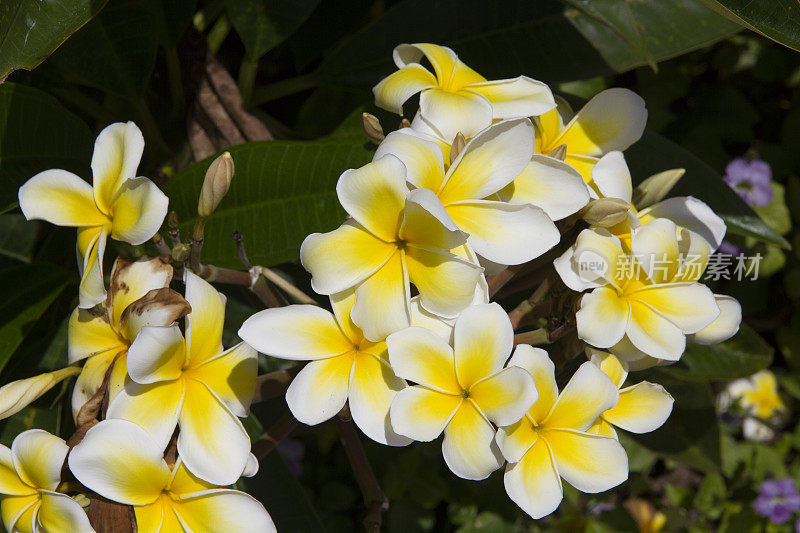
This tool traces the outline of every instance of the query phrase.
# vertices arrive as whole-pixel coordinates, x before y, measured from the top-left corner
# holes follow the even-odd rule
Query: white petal
[[[459,407],[448,423],[445,429],[445,437],[442,445],[443,455],[446,463],[452,472],[464,479],[479,480],[484,479],[501,466],[504,461],[501,453],[494,439],[495,433],[494,428],[475,407],[472,402],[464,401]]]
[[[286,307],[267,309],[259,312],[247,319],[238,332],[239,337],[260,352],[271,356],[294,360],[311,360],[338,355],[353,349],[353,345],[339,327],[333,315],[324,309],[311,305],[291,305]]]
[[[300,421],[308,425],[314,425],[329,419],[336,414],[343,408],[348,396],[353,364],[353,358],[350,353],[339,356],[313,361],[307,364],[293,380],[287,391],[286,400],[293,415]]]
[[[92,187],[86,182],[72,173],[58,169],[52,169],[40,173],[31,178],[19,189],[18,198],[21,209],[27,220],[41,219],[60,226],[76,226],[80,227],[101,226],[108,222],[107,217],[100,212],[95,204],[92,194]]]
[[[247,531],[273,533],[277,531],[272,519],[264,507],[259,501],[245,493],[229,489],[212,489],[182,498],[179,502],[174,503],[172,507],[179,517],[186,531],[214,533],[225,533],[239,531]],[[161,533],[167,533],[163,528]]]
[[[360,352],[355,357],[348,403],[354,422],[368,437],[380,443],[395,446],[403,446],[410,443],[411,439],[399,435],[392,429],[389,418],[390,406],[397,393],[407,386],[405,381],[397,377],[386,360],[370,353]]]
[[[524,76],[520,76],[513,79],[481,82],[468,85],[467,89],[478,93],[486,97],[492,104],[494,119],[537,116],[556,108],[556,104],[550,89],[546,84]]]
[[[628,477],[628,459],[625,451],[618,441],[612,438],[569,430],[552,430],[547,432],[545,438],[552,451],[557,470],[566,481],[583,493],[596,493],[604,491],[623,483]]]
[[[560,477],[556,470],[550,450],[544,440],[540,438],[519,462],[507,464],[504,479],[504,485],[510,498],[534,519],[539,519],[555,511],[561,502],[563,495]]]
[[[68,461],[71,471],[82,484],[101,495],[120,503],[132,505],[142,505],[154,502],[166,487],[171,473],[163,457],[163,449],[140,427],[133,423],[122,420],[106,420],[91,428],[80,443],[71,450]]]
[[[113,200],[111,208],[113,217],[111,234],[112,238],[135,245],[143,244],[155,235],[161,226],[167,213],[169,200],[165,194],[149,179],[141,177],[124,180]]]
[[[45,532],[69,531],[71,533],[94,533],[94,529],[90,525],[88,517],[78,502],[65,494],[49,491],[41,491],[41,503],[38,513],[38,523]]]
[[[91,165],[93,175],[94,195],[98,206],[104,213],[109,213],[113,197],[126,179],[134,178],[144,149],[144,140],[141,132],[133,122],[126,123],[115,123],[108,126],[101,131],[95,142]]]
[[[580,366],[559,396],[549,416],[544,423],[546,428],[566,429],[585,431],[606,411],[616,405],[619,395],[616,384],[596,365],[587,361]]]
[[[128,350],[127,362],[129,374],[134,381],[141,384],[147,384],[176,379],[181,376],[185,358],[185,341],[178,325],[171,326],[144,326]]]
[[[617,198],[630,203],[632,198],[632,182],[631,175],[622,152],[616,151],[612,151],[601,157],[592,170],[592,179],[603,197]]]
[[[15,469],[22,480],[29,485],[36,488],[54,491],[60,482],[61,474],[61,469],[69,449],[63,440],[42,430],[32,429],[20,433],[14,440],[11,447],[11,456]]]
[[[600,348],[611,347],[620,341],[624,335],[629,321],[630,311],[629,303],[619,297],[613,289],[606,287],[600,287],[591,292],[584,294],[581,300],[581,306],[576,315],[576,321],[578,336],[593,346]]]
[[[444,163],[442,151],[437,143],[414,135],[406,131],[411,128],[403,128],[390,133],[381,143],[376,150],[372,160],[377,160],[388,154],[396,156],[405,166],[407,171],[406,179],[416,187],[427,189],[437,192],[441,186],[444,179]]]
[[[540,256],[557,244],[560,239],[560,233],[553,222],[542,209],[529,204],[513,204],[497,201],[479,200],[451,204],[447,206],[448,213],[460,228],[469,234],[468,244],[474,249],[477,254],[493,262],[505,265],[515,265],[524,263]]]
[[[401,435],[420,441],[430,441],[435,439],[440,435],[462,401],[460,395],[442,393],[422,386],[409,386],[397,393],[391,405],[390,412],[390,422],[393,429]]]
[[[742,311],[741,306],[736,299],[725,295],[715,295],[716,303],[720,310],[720,315],[710,324],[703,329],[692,336],[691,340],[699,344],[714,344],[725,341],[730,338],[738,332],[742,318]]]
[[[434,76],[419,64],[409,64],[385,78],[373,88],[376,106],[403,116],[402,106],[410,97],[424,89],[437,84]]]
[[[669,198],[644,210],[639,214],[640,218],[666,218],[672,220],[678,225],[698,234],[709,243],[713,251],[719,247],[726,233],[726,224],[708,205],[695,197],[681,197]]]
[[[661,385],[644,381],[620,390],[619,401],[613,408],[603,414],[603,418],[612,425],[634,433],[645,433],[653,431],[662,426],[671,414],[674,401],[672,396]]]
[[[459,132],[468,138],[473,136],[492,122],[492,105],[485,97],[468,91],[450,92],[435,88],[430,88],[422,91],[420,95],[420,109],[422,116],[432,124],[441,137],[451,142]]]
[[[456,374],[462,388],[467,389],[479,381],[499,372],[510,355],[513,348],[513,329],[508,316],[498,303],[471,306],[464,310],[456,322],[454,332],[454,346]]]

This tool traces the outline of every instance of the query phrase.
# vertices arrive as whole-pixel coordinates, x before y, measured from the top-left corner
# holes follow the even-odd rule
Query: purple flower
[[[723,254],[730,255],[736,257],[745,252],[744,248],[733,244],[727,241],[722,241],[717,251],[718,253]]]
[[[766,206],[772,201],[773,191],[770,185],[772,178],[771,166],[767,162],[757,159],[748,162],[742,158],[735,158],[726,167],[726,173],[723,179],[730,186],[751,206]]]
[[[800,510],[800,498],[795,481],[790,478],[786,478],[776,481],[769,480],[761,483],[760,492],[753,505],[755,511],[759,514],[767,518],[773,523],[778,524],[782,524],[788,521],[794,513]]]

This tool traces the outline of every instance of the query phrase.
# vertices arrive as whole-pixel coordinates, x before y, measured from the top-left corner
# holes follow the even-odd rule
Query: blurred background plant
[[[651,435],[620,435],[631,459],[631,479],[610,494],[580,495],[565,485],[565,499],[556,514],[534,523],[505,497],[499,472],[480,485],[451,476],[433,444],[391,449],[363,440],[390,505],[384,521],[386,531],[588,531],[794,531],[800,519],[796,481],[800,478],[800,234],[800,57],[800,14],[775,2],[672,0],[517,0],[495,5],[477,0],[299,0],[68,0],[52,4],[9,0],[0,5],[0,78],[10,76],[0,87],[0,379],[5,382],[66,364],[66,319],[75,302],[74,239],[70,230],[25,222],[15,203],[18,185],[40,170],[58,166],[87,177],[92,138],[108,122],[136,120],[148,142],[141,172],[163,185],[177,214],[170,229],[184,234],[191,229],[202,178],[213,154],[228,148],[236,161],[236,180],[206,227],[204,259],[219,266],[240,267],[231,233],[238,229],[249,258],[308,288],[308,277],[296,263],[300,241],[309,232],[330,230],[343,218],[334,193],[335,180],[344,169],[363,165],[372,155],[361,129],[361,112],[375,113],[388,133],[398,120],[374,108],[370,88],[392,70],[390,51],[397,43],[427,41],[452,46],[466,63],[491,79],[524,74],[547,83],[575,106],[607,87],[628,87],[644,97],[649,111],[648,132],[626,154],[637,182],[660,170],[684,166],[688,171],[673,194],[696,194],[724,216],[729,226],[725,253],[762,256],[757,280],[718,279],[716,290],[739,298],[745,312],[742,330],[734,339],[715,347],[690,346],[680,364],[647,371],[677,399],[669,423]],[[300,427],[263,459],[259,475],[242,482],[270,511],[280,531],[355,531],[365,510],[333,422],[314,429]],[[15,435],[32,426],[69,435],[72,423],[66,381],[29,407],[0,424],[0,441],[8,446]],[[234,287],[229,294],[225,345],[232,344],[241,321],[261,307],[251,293]],[[257,403],[246,425],[255,439],[286,411],[283,397]],[[145,246],[114,250],[127,256],[147,253]],[[502,301],[513,304],[525,296],[509,290]],[[262,359],[262,372],[279,368],[275,359]]]

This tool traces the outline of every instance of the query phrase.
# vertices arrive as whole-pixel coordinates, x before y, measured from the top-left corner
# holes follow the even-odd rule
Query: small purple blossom
[[[790,478],[785,478],[777,481],[769,480],[762,483],[760,488],[760,492],[753,505],[755,511],[759,514],[767,518],[774,524],[782,524],[788,521],[794,513],[800,510],[800,498],[795,481]]]
[[[723,254],[729,255],[734,257],[738,257],[738,256],[746,251],[745,248],[735,245],[727,241],[722,241],[717,251],[718,253]]]
[[[773,191],[770,185],[772,178],[771,166],[765,161],[757,159],[750,161],[737,157],[726,166],[726,173],[723,179],[730,186],[751,206],[766,206],[772,201]]]

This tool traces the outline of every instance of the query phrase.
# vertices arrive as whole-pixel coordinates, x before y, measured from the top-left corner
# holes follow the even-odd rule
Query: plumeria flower
[[[65,441],[42,430],[32,429],[19,434],[14,440],[10,449],[0,444],[0,493],[3,497],[0,503],[0,512],[6,530],[12,533],[49,533],[60,532],[81,533],[94,532],[84,511],[78,503],[67,495],[57,492],[61,479],[61,470],[69,450]]]
[[[388,421],[390,405],[397,392],[406,386],[405,381],[397,377],[389,364],[385,342],[368,341],[349,316],[356,300],[353,289],[330,297],[334,313],[312,305],[294,305],[260,311],[245,321],[238,333],[244,341],[262,353],[285,359],[310,361],[293,380],[287,391],[286,400],[293,415],[301,422],[312,425],[325,421],[336,415],[347,401],[354,421],[365,434],[378,442],[390,445],[407,445],[411,440],[394,433]]]
[[[646,433],[654,431],[663,425],[669,417],[672,411],[674,399],[661,385],[645,381],[626,387],[622,388],[628,374],[628,364],[623,360],[609,353],[589,348],[586,353],[590,355],[590,360],[612,379],[619,390],[619,399],[615,406],[603,413],[587,431],[616,438],[615,426],[633,433]]]
[[[769,205],[774,195],[771,185],[772,175],[771,167],[767,162],[757,159],[750,161],[741,158],[737,158],[728,163],[725,170],[724,181],[730,186],[751,206],[760,207]]]
[[[442,448],[445,461],[453,473],[465,479],[482,480],[502,465],[502,457],[494,439],[495,430],[491,422],[501,425],[509,425],[519,420],[536,400],[537,394],[532,378],[521,368],[503,368],[513,348],[513,330],[507,315],[497,303],[467,307],[455,323],[453,348],[437,334],[420,327],[413,327],[394,333],[387,338],[390,362],[397,375],[418,384],[399,391],[391,406],[390,419],[395,432],[420,441],[432,441],[444,432]]]
[[[771,371],[764,369],[745,379],[734,380],[726,388],[727,395],[733,401],[738,401],[739,405],[750,415],[766,421],[778,418],[787,411],[787,406],[779,393],[777,379]]]
[[[684,229],[680,241],[675,223],[666,219],[657,219],[637,229],[633,234],[630,254],[624,252],[619,238],[602,228],[585,230],[580,233],[573,248],[553,263],[565,284],[574,290],[592,290],[582,296],[576,318],[578,336],[592,346],[608,350],[640,368],[653,360],[677,361],[685,351],[686,335],[699,333],[721,315],[713,292],[697,281],[705,269],[708,253],[706,242]]]
[[[127,352],[128,373],[131,379],[109,404],[107,417],[130,420],[147,430],[163,451],[178,425],[180,429],[177,441],[178,452],[187,468],[195,475],[209,482],[224,485],[232,484],[243,474],[250,460],[250,440],[238,417],[246,417],[254,394],[257,371],[257,352],[244,342],[224,351],[221,342],[225,309],[225,298],[208,283],[190,271],[185,270],[186,298],[192,310],[186,318],[186,337],[182,334],[177,323],[170,326],[143,326]]]
[[[559,241],[560,235],[552,220],[560,219],[580,209],[589,199],[585,186],[575,172],[561,161],[544,157],[532,162],[534,131],[530,121],[525,118],[499,122],[482,131],[469,141],[453,162],[448,166],[438,145],[405,132],[406,128],[390,134],[377,149],[375,157],[397,156],[407,168],[407,179],[414,187],[434,191],[449,216],[461,230],[469,234],[467,243],[480,257],[500,265],[516,265],[532,260],[547,251]]]
[[[595,493],[607,490],[625,481],[628,475],[628,462],[626,453],[618,441],[613,438],[587,432],[600,415],[613,407],[619,398],[617,388],[610,378],[590,361],[581,365],[560,395],[555,380],[555,367],[545,351],[528,345],[518,345],[508,367],[517,366],[523,368],[532,375],[539,393],[539,399],[519,422],[498,430],[497,442],[508,463],[503,481],[509,497],[533,518],[540,518],[553,512],[561,502],[563,496],[561,477],[581,492]]]
[[[91,428],[80,443],[69,454],[69,468],[81,483],[105,498],[126,505],[133,505],[138,531],[145,533],[155,532],[168,533],[194,532],[223,533],[238,531],[276,532],[271,518],[260,502],[245,493],[227,488],[220,488],[197,477],[188,470],[180,457],[171,469],[163,458],[163,449],[148,433],[134,423],[122,420],[106,420]]]
[[[96,141],[91,163],[93,186],[66,170],[52,169],[39,173],[26,182],[19,190],[20,209],[28,220],[41,219],[60,226],[78,227],[77,251],[81,280],[79,290],[79,308],[91,308],[106,298],[102,267],[107,237],[137,245],[146,242],[158,231],[167,213],[168,199],[149,178],[135,177],[145,144],[142,135],[134,122],[112,124],[101,131]]]
[[[409,326],[410,283],[414,284],[426,309],[442,316],[454,316],[473,301],[483,269],[459,252],[468,236],[455,225],[434,193],[424,189],[409,191],[406,185],[406,168],[396,156],[387,155],[358,169],[351,169],[342,174],[337,185],[337,193],[341,204],[352,218],[332,232],[311,234],[303,242],[300,253],[303,266],[312,274],[312,286],[317,293],[331,295],[355,287],[355,302],[350,317],[369,340],[380,341],[393,332]]]
[[[144,258],[134,261],[117,258],[112,269],[110,285],[103,310],[76,308],[70,316],[68,330],[68,359],[71,364],[86,359],[73,391],[72,402],[73,415],[77,416],[80,409],[97,391],[102,384],[108,368],[113,365],[108,384],[108,398],[113,399],[124,386],[127,375],[127,351],[142,327],[147,325],[168,326],[189,312],[191,307],[182,296],[168,288],[174,272],[167,259],[160,258]]]
[[[552,93],[546,84],[523,76],[512,79],[489,81],[459,60],[456,54],[449,48],[427,43],[401,44],[394,49],[393,56],[395,63],[400,70],[390,75],[373,88],[376,103],[379,107],[403,115],[402,105],[414,94],[420,93],[420,114],[435,127],[441,136],[450,141],[460,132],[469,138],[490,124],[493,119],[500,119],[533,116],[548,112],[556,106]],[[419,63],[424,56],[433,68],[433,74]]]
[[[567,147],[565,161],[575,168],[588,184],[591,180],[591,170],[601,156],[611,151],[624,150],[639,140],[644,130],[647,118],[647,112],[643,99],[628,89],[612,88],[601,92],[595,96],[579,111],[573,116],[571,111],[565,103],[561,102],[557,108],[534,119],[536,130],[536,153],[549,154],[561,146]]]
[[[719,247],[726,233],[726,224],[709,206],[700,200],[691,196],[669,198],[638,211],[632,202],[633,187],[631,175],[623,154],[618,151],[612,151],[600,158],[591,170],[590,185],[593,195],[599,198],[614,198],[622,200],[629,205],[629,215],[623,222],[606,229],[619,237],[626,249],[630,249],[631,232],[640,226],[660,218],[672,219],[679,229],[685,228],[703,238],[709,246],[709,254]]]

